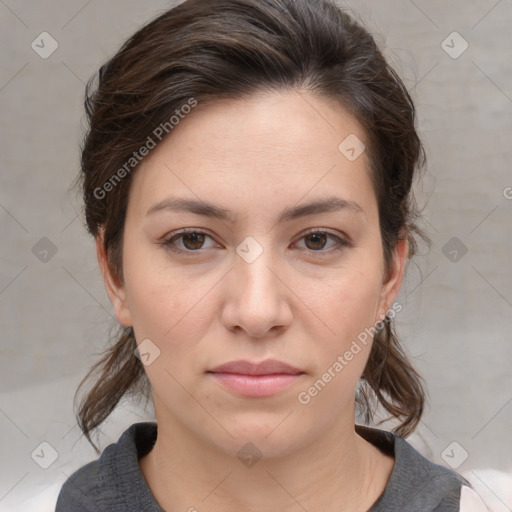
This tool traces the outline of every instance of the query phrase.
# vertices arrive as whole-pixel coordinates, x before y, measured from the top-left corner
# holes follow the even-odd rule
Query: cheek
[[[353,407],[356,386],[363,372],[369,356],[371,348],[380,289],[378,280],[369,273],[359,273],[343,277],[332,283],[327,293],[317,297],[314,308],[323,312],[322,320],[329,328],[329,334],[318,340],[316,347],[317,362],[314,374],[302,388],[297,396],[297,401],[310,414],[316,417],[334,418]]]
[[[134,331],[138,342],[149,337],[160,349],[167,366],[180,366],[180,357],[190,359],[196,345],[203,337],[209,321],[208,304],[208,298],[194,290],[185,290],[185,282],[175,279],[172,287],[157,283],[153,287],[151,281],[145,281],[144,286],[133,287],[131,291],[132,295],[131,305]]]
[[[201,373],[204,356],[201,352],[201,341],[211,321],[211,310],[206,293],[208,286],[203,286],[197,281],[191,282],[181,273],[168,271],[164,273],[157,271],[150,265],[146,266],[143,259],[138,258],[133,260],[136,264],[131,267],[127,261],[128,272],[126,279],[127,289],[132,315],[134,331],[138,344],[151,340],[150,348],[157,356],[144,368],[153,390],[172,410],[179,411],[190,407],[190,393],[194,388],[194,376]]]
[[[143,250],[139,248],[142,244],[131,243],[130,237],[125,237],[124,272],[127,302],[133,322],[133,327],[138,344],[149,338],[161,351],[161,361],[168,359],[170,354],[173,360],[179,360],[180,354],[186,345],[191,346],[195,332],[201,328],[200,321],[203,316],[197,313],[201,308],[201,297],[205,295],[200,290],[197,282],[186,278],[183,273],[169,266],[165,269],[161,268],[160,258],[155,258],[156,251]],[[165,366],[169,367],[169,361],[165,361]]]
[[[338,348],[357,336],[361,331],[375,324],[380,299],[381,289],[380,272],[368,265],[366,268],[354,272],[340,273],[338,277],[331,277],[328,286],[320,287],[314,296],[314,302],[311,307],[314,312],[318,311],[320,319],[330,328],[332,336],[338,341]]]
[[[325,335],[318,339],[319,343],[316,347],[318,362],[313,382],[320,380],[316,388],[311,390],[312,395],[322,390],[323,398],[317,402],[326,403],[333,400],[340,404],[340,399],[344,396],[349,400],[353,399],[352,392],[364,369],[370,352],[378,308],[381,288],[379,266],[366,265],[364,271],[342,273],[335,279],[331,279],[328,287],[323,287],[322,293],[317,293],[310,309],[318,311],[321,322],[329,329],[324,329]],[[324,387],[330,390],[323,391]]]

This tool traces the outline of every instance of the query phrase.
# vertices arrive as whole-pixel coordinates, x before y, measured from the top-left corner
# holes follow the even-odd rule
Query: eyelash
[[[200,254],[202,249],[194,250],[186,250],[180,249],[173,245],[176,240],[181,239],[184,235],[191,234],[203,234],[211,238],[212,238],[208,233],[198,228],[188,228],[172,234],[159,242],[169,250],[175,253],[182,254],[191,255],[196,253]],[[330,232],[320,228],[314,228],[303,234],[299,240],[300,240],[314,234],[325,234],[336,242],[336,244],[333,248],[326,250],[320,250],[316,251],[309,249],[305,249],[310,253],[321,256],[330,254],[330,253],[339,251],[352,246],[350,242],[339,237]]]

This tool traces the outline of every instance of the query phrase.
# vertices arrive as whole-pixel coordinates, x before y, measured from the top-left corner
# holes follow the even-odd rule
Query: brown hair
[[[82,148],[80,175],[88,230],[96,238],[103,232],[103,242],[112,271],[122,283],[122,249],[124,224],[131,178],[137,167],[130,159],[150,138],[155,139],[155,129],[163,125],[170,134],[169,119],[192,101],[202,104],[224,98],[245,98],[258,91],[300,90],[338,101],[362,124],[368,137],[367,152],[370,158],[372,178],[377,197],[382,241],[387,269],[396,242],[403,236],[408,236],[411,257],[416,251],[415,234],[430,242],[414,222],[418,216],[411,189],[415,171],[425,164],[425,153],[415,128],[415,107],[403,83],[386,61],[369,32],[342,9],[328,0],[218,0],[214,2],[187,0],[151,21],[127,40],[114,57],[105,63],[87,85],[85,105],[89,126]],[[370,421],[372,413],[371,400],[376,400],[401,423],[393,430],[404,437],[412,432],[420,420],[425,400],[421,379],[401,349],[392,319],[387,318],[375,335],[370,356],[362,377],[363,386],[357,401]],[[127,393],[149,396],[149,387],[142,363],[134,355],[136,344],[132,328],[123,328],[119,336],[80,384],[79,391],[86,381],[94,380],[95,384],[80,403],[77,415],[78,423],[89,441],[91,432],[101,424]]]

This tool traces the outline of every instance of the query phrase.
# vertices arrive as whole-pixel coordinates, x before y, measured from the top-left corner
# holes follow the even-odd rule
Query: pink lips
[[[296,382],[304,372],[298,369],[280,361],[270,359],[259,363],[253,363],[241,360],[229,362],[216,367],[208,372],[223,385],[241,395],[256,397],[270,396],[282,390]]]

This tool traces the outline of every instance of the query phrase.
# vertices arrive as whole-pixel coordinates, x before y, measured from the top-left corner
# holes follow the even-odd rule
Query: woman
[[[393,328],[393,318],[402,307],[396,300],[408,260],[414,253],[418,234],[411,183],[426,157],[415,129],[415,108],[402,82],[386,62],[370,34],[333,3],[301,0],[187,0],[140,29],[100,71],[97,88],[88,87],[86,107],[90,125],[82,150],[82,179],[87,226],[96,241],[98,259],[107,291],[122,330],[119,339],[89,374],[95,384],[79,406],[78,421],[88,439],[127,393],[151,394],[157,423],[135,423],[95,461],[72,474],[61,490],[56,511],[244,510],[251,511],[458,511],[468,483],[455,472],[427,461],[403,439],[417,427],[425,404],[421,379],[403,353]],[[370,422],[374,398],[397,421],[393,433],[355,424],[356,402]]]

